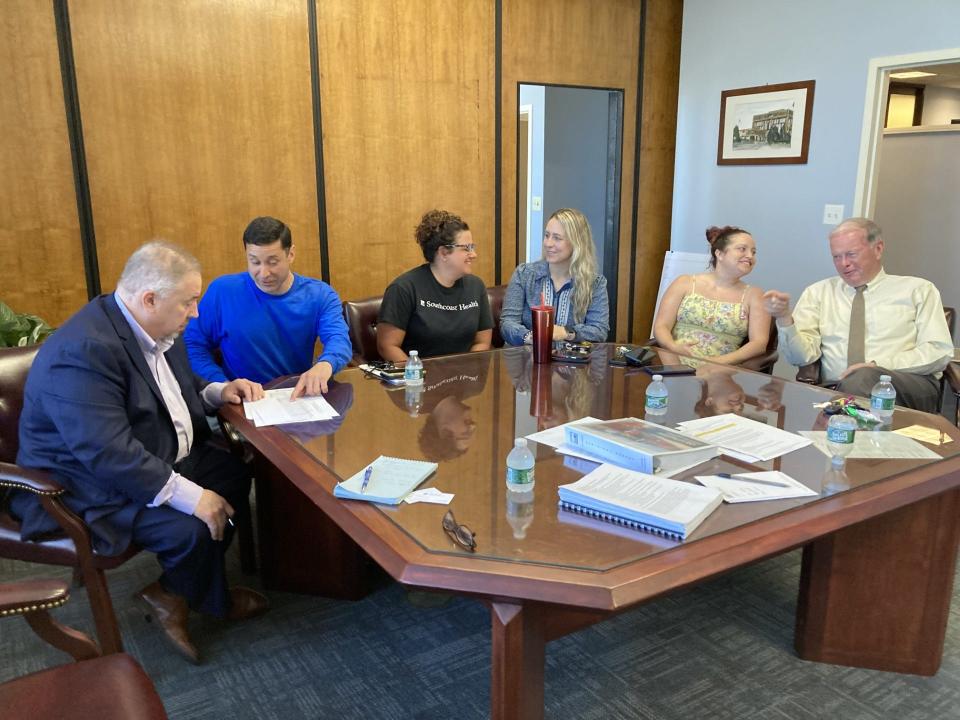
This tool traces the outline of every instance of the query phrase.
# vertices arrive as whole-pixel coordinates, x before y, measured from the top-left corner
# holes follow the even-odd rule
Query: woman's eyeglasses
[[[464,250],[469,253],[472,253],[476,251],[476,246],[474,243],[466,244],[458,244],[454,243],[445,245],[445,247],[451,248],[459,248]]]
[[[465,549],[472,552],[476,549],[476,537],[472,531],[467,527],[457,522],[451,510],[448,510],[442,518],[442,526],[444,531],[450,536],[452,540]]]

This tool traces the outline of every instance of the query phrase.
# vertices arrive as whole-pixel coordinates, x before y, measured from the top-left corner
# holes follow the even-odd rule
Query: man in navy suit
[[[19,466],[50,471],[66,489],[65,501],[90,527],[96,551],[105,555],[119,554],[131,543],[155,553],[163,571],[159,579],[136,594],[138,599],[156,619],[176,649],[195,663],[199,656],[187,632],[188,608],[220,617],[244,619],[265,611],[269,603],[262,595],[244,587],[227,588],[224,555],[232,535],[231,516],[248,502],[250,479],[246,467],[232,455],[208,442],[210,434],[205,415],[225,403],[262,397],[261,386],[245,379],[206,384],[192,372],[179,334],[196,313],[202,285],[199,262],[177,246],[156,240],[141,247],[129,258],[113,294],[97,297],[73,316],[42,345],[28,376],[20,425]],[[15,493],[10,508],[22,519],[22,537],[30,540],[58,529],[32,495]]]

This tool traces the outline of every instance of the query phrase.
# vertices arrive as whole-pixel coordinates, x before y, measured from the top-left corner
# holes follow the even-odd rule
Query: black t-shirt
[[[398,276],[385,291],[377,322],[386,322],[406,332],[401,348],[405,353],[415,348],[421,357],[468,352],[473,343],[476,333],[493,327],[492,315],[483,281],[471,274],[458,279],[450,289],[440,284],[433,275],[427,263]]]

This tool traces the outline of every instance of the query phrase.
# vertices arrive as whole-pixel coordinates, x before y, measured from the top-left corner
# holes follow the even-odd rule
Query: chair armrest
[[[757,357],[750,358],[740,363],[739,366],[747,369],[768,374],[772,374],[773,368],[779,357],[778,351],[774,351]]]
[[[53,480],[49,474],[44,471],[24,468],[12,464],[0,462],[0,487],[29,491],[39,495],[59,496],[64,492],[63,488]]]
[[[950,387],[952,392],[957,396],[960,397],[960,364],[949,362],[943,372]]]
[[[69,598],[69,585],[65,581],[49,579],[37,579],[0,583],[0,616],[23,614],[54,608],[63,605]]]
[[[820,373],[821,365],[819,359],[817,361],[799,368],[796,377],[796,381],[799,382],[809,384],[819,384],[820,378]]]

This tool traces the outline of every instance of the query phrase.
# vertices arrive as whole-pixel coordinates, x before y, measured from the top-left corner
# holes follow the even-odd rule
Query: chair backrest
[[[353,351],[353,360],[358,363],[383,360],[377,348],[377,320],[383,296],[375,296],[357,300],[349,300],[342,303]],[[488,299],[493,317],[493,347],[502,347],[504,343],[499,330],[499,322],[506,285],[487,287]]]
[[[15,463],[18,446],[18,426],[24,398],[24,387],[29,370],[39,349],[38,345],[0,349],[0,462]]]

